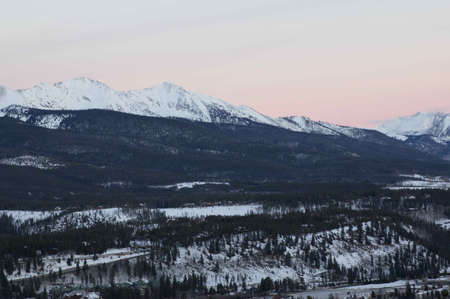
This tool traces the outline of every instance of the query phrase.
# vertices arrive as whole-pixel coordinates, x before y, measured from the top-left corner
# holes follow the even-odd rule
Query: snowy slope
[[[62,121],[72,116],[69,114],[57,114],[50,111],[47,113],[33,116],[30,108],[18,105],[11,105],[5,108],[0,109],[0,117],[6,116],[12,118],[17,119],[24,122],[29,122],[36,126],[42,127],[50,129],[59,129]]]
[[[299,132],[312,133],[328,135],[344,135],[353,138],[357,138],[365,136],[364,130],[357,128],[337,125],[321,121],[314,121],[306,117],[302,116],[290,116],[288,117],[282,117],[277,119],[279,126],[283,128]]]
[[[2,86],[0,84],[0,108],[2,108],[6,107],[10,105],[14,105],[16,104],[26,106],[25,98],[18,92],[7,88],[8,87]]]
[[[235,124],[246,124],[249,120],[258,123],[280,127],[299,132],[313,133],[331,135],[345,135],[354,139],[364,135],[364,130],[336,125],[323,122],[317,122],[305,117],[297,116],[278,118],[272,118],[262,114],[246,106],[236,106],[219,99],[188,91],[183,88],[173,84],[165,82],[154,87],[141,90],[123,91],[117,91],[98,81],[82,77],[53,84],[41,83],[31,88],[15,91],[0,86],[0,116],[7,116],[25,121],[29,119],[27,107],[48,110],[71,110],[104,109],[146,116],[183,118],[195,121]],[[50,113],[39,116],[43,119],[34,120],[34,125],[55,129],[63,119],[57,119]]]
[[[450,114],[446,113],[437,112],[423,113],[419,112],[411,116],[406,116],[388,120],[380,124],[377,128],[377,130],[389,136],[396,137],[400,139],[406,139],[406,136],[430,135],[434,137],[436,142],[440,143],[450,141]]]
[[[123,91],[117,91],[100,82],[83,77],[53,84],[41,83],[29,89],[14,91],[4,88],[0,89],[0,109],[13,104],[28,107],[49,110],[71,110],[104,109],[147,116],[174,117],[190,119],[195,121],[227,123],[239,123],[241,119],[249,119],[256,122],[273,125],[277,124],[271,119],[247,107],[238,107],[218,99],[190,92],[176,85],[165,82],[154,87],[141,90]]]

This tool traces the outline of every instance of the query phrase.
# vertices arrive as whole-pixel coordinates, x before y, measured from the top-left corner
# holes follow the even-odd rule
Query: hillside
[[[228,182],[245,181],[354,182],[370,181],[375,182],[390,182],[400,173],[446,174],[448,164],[411,149],[401,142],[374,131],[366,131],[366,138],[359,140],[338,135],[306,134],[251,122],[245,125],[215,124],[176,119],[146,117],[104,110],[72,111],[51,111],[52,116],[62,119],[57,130],[32,126],[33,122],[50,112],[30,109],[30,117],[24,122],[8,118],[0,118],[0,154],[2,179],[1,188],[8,194],[42,193],[64,198],[69,193],[105,191],[104,184],[122,182],[124,189],[135,192],[144,192],[151,185],[169,184],[193,181],[219,181]],[[23,187],[23,181],[27,181],[27,191]]]

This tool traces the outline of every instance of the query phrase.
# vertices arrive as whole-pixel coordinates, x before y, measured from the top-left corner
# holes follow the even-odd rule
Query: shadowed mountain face
[[[48,111],[28,109],[28,116],[23,122],[6,117],[0,119],[0,173],[0,189],[12,193],[15,188],[21,192],[45,193],[51,189],[53,193],[74,191],[79,192],[105,192],[104,185],[110,183],[124,185],[132,192],[148,190],[148,186],[187,181],[254,181],[334,182],[341,181],[358,182],[362,181],[383,182],[391,181],[398,173],[417,173],[444,174],[450,165],[412,149],[403,143],[375,131],[365,130],[366,138],[359,140],[340,135],[327,135],[302,133],[247,121],[247,125],[220,124],[197,122],[187,120],[147,117],[102,110],[72,111]],[[35,126],[34,122],[50,116],[58,121],[58,129],[48,129]]]
[[[415,149],[426,153],[434,155],[450,162],[450,136],[445,138],[436,138],[435,136],[427,135],[419,135],[417,136],[408,136],[405,143]]]

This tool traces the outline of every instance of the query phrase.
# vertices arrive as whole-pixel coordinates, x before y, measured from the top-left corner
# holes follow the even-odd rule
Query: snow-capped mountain
[[[428,135],[433,136],[436,142],[450,141],[450,113],[434,112],[424,113],[420,112],[413,115],[388,120],[380,124],[376,129],[389,136],[395,137],[400,139],[405,140],[410,136]]]
[[[377,128],[377,130],[389,136],[403,141],[408,145],[420,151],[438,156],[445,160],[450,160],[450,113],[434,112],[424,113],[420,112],[413,115],[388,120],[380,124]]]
[[[27,107],[48,110],[76,110],[99,109],[111,110],[138,115],[189,119],[195,121],[219,123],[246,124],[249,120],[258,123],[280,127],[299,132],[313,133],[329,135],[343,135],[354,138],[365,135],[364,130],[360,129],[313,121],[307,117],[297,116],[274,118],[264,115],[247,106],[237,106],[215,98],[188,91],[179,86],[165,82],[154,87],[141,90],[117,91],[98,81],[83,77],[53,84],[41,83],[31,88],[16,91],[0,86],[0,103],[1,115],[16,118],[25,121],[30,117],[27,113],[27,109],[20,107]],[[50,114],[36,124],[50,128],[57,128],[58,119],[54,121]]]
[[[41,83],[29,89],[13,91],[4,87],[0,89],[0,108],[4,108],[12,104],[33,108],[49,110],[74,110],[103,109],[148,116],[186,118],[195,121],[226,123],[239,123],[242,118],[265,124],[275,125],[273,120],[247,107],[238,107],[218,99],[190,92],[176,85],[165,82],[154,87],[141,90],[123,91],[117,91],[100,82],[83,77],[54,84]]]

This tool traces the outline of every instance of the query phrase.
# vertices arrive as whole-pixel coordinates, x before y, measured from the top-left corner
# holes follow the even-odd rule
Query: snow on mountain
[[[261,123],[275,125],[273,120],[247,107],[238,107],[221,100],[188,91],[176,85],[165,82],[154,87],[141,90],[123,91],[117,91],[100,82],[83,77],[53,84],[41,83],[29,89],[14,91],[5,88],[1,88],[0,99],[0,109],[13,104],[33,108],[48,110],[72,110],[103,109],[148,116],[187,118],[195,121],[228,123],[239,123],[241,119],[248,119]]]
[[[425,113],[420,112],[413,115],[388,120],[380,124],[377,128],[377,130],[389,136],[405,140],[407,136],[430,135],[436,138],[432,139],[439,143],[449,141],[450,133],[450,113],[433,112]]]
[[[23,97],[19,92],[11,90],[4,86],[0,86],[0,108],[2,108],[6,107],[10,105],[17,105],[15,104],[26,106],[24,102],[25,99]]]
[[[290,130],[303,132],[310,133],[317,133],[329,135],[335,135],[336,133],[325,126],[321,125],[321,123],[313,121],[307,117],[299,116],[291,116],[287,117],[283,117],[277,119],[280,126]]]
[[[320,121],[314,121],[306,117],[300,116],[292,116],[288,117],[282,117],[277,119],[279,126],[287,129],[300,132],[321,134],[328,135],[344,135],[348,137],[355,138],[364,137],[365,135],[364,130],[358,128],[343,126]]]
[[[181,87],[167,82],[143,90],[117,91],[98,81],[83,77],[53,84],[40,83],[32,88],[14,91],[0,86],[0,116],[7,116],[27,121],[27,112],[26,107],[48,110],[71,110],[104,109],[146,116],[183,118],[197,121],[219,123],[246,124],[250,120],[258,123],[280,127],[299,132],[333,135],[343,134],[349,137],[356,138],[363,134],[363,130],[355,128],[340,126],[323,122],[317,122],[305,117],[297,116],[274,118],[264,115],[247,106],[236,106],[219,99],[188,91]],[[58,128],[59,124],[64,118],[55,119],[55,115],[48,114],[39,116],[43,119],[33,120],[33,124],[49,128]]]
[[[38,115],[32,115],[30,112],[30,108],[22,106],[16,105],[11,105],[5,108],[0,109],[0,117],[6,116],[12,118],[17,119],[24,122],[28,122],[30,120],[33,125],[50,129],[58,129],[62,121],[70,117],[72,114],[57,114],[49,112],[49,113]]]

